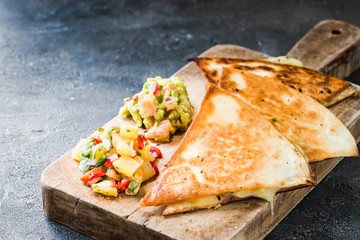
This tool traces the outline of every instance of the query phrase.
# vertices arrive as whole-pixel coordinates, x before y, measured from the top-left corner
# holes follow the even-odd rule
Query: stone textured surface
[[[185,59],[196,56],[208,48],[219,43],[233,43],[272,55],[283,55],[316,23],[324,19],[338,19],[360,26],[359,10],[360,2],[356,0],[348,1],[250,1],[125,1],[17,0],[0,0],[0,162],[2,166],[0,170],[0,239],[89,239],[85,236],[47,219],[42,210],[40,183],[40,176],[43,169],[75,145],[79,138],[87,136],[116,115],[123,98],[130,96],[140,89],[146,77],[159,75],[168,76],[185,64]],[[344,160],[268,235],[267,239],[360,239],[360,160],[349,158]],[[360,85],[360,70],[346,79]]]

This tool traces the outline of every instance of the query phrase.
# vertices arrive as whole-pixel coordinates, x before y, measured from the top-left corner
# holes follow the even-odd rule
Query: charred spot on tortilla
[[[198,58],[190,60],[194,60],[207,80],[217,85],[221,77],[221,68],[228,67],[233,67],[239,70],[247,71],[260,76],[265,76],[284,84],[295,89],[301,89],[301,92],[319,102],[325,106],[328,107],[348,97],[357,95],[356,89],[347,82],[343,80],[309,69],[303,67],[287,65],[265,61],[239,59],[225,58]],[[215,70],[218,71],[216,75],[207,74]]]

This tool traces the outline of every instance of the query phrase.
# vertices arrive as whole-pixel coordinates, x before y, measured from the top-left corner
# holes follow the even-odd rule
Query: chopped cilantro
[[[273,116],[272,121],[277,122],[278,121],[276,117],[274,117]]]
[[[137,156],[140,156],[141,158],[141,153],[137,151]]]
[[[100,132],[104,132],[105,129],[101,127],[100,126],[97,130]]]

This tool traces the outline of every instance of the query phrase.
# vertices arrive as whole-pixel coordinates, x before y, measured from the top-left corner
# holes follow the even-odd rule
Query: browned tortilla
[[[266,118],[255,109],[237,97],[211,83],[198,113],[176,152],[172,156],[167,165],[141,202],[141,206],[169,205],[190,199],[234,192],[247,192],[260,189],[290,189],[305,185],[314,185],[316,181],[303,154],[280,133],[274,127]],[[167,214],[197,209],[198,207],[177,208]],[[213,206],[206,204],[200,208]]]
[[[234,67],[228,67],[223,69],[219,85],[226,90],[230,91],[243,100],[257,109],[282,133],[303,149],[311,162],[320,161],[329,158],[343,156],[358,156],[358,150],[355,140],[349,131],[337,117],[328,109],[312,99],[285,85],[278,81],[263,77],[258,76],[249,72],[240,70]]]
[[[211,82],[216,84],[220,81],[221,69],[224,67],[231,67],[261,76],[265,76],[271,79],[279,81],[288,86],[306,95],[328,107],[348,97],[357,95],[357,91],[346,81],[309,69],[301,67],[289,65],[280,64],[264,61],[239,59],[221,58],[195,58],[193,60],[199,67],[203,75]]]

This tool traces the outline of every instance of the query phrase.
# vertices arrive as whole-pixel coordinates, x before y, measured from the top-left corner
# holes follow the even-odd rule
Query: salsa
[[[145,137],[153,139],[160,142],[167,142],[170,140],[170,136],[178,130],[182,132],[185,132],[191,122],[193,113],[193,108],[190,103],[186,89],[186,87],[180,78],[176,77],[166,78],[157,77],[153,78],[148,78],[144,84],[141,92],[137,93],[131,98],[124,99],[124,105],[120,109],[119,115],[131,116],[139,128],[144,125],[147,130]]]
[[[72,158],[80,163],[79,168],[83,175],[80,179],[86,185],[92,187],[93,191],[104,195],[117,197],[119,192],[124,192],[128,195],[134,195],[138,194],[141,183],[159,174],[157,167],[153,160],[162,156],[161,151],[157,148],[150,145],[150,144],[144,136],[138,133],[138,128],[134,126],[124,126],[122,127],[114,126],[108,129],[98,128],[96,136],[88,139],[81,139],[72,152]]]

